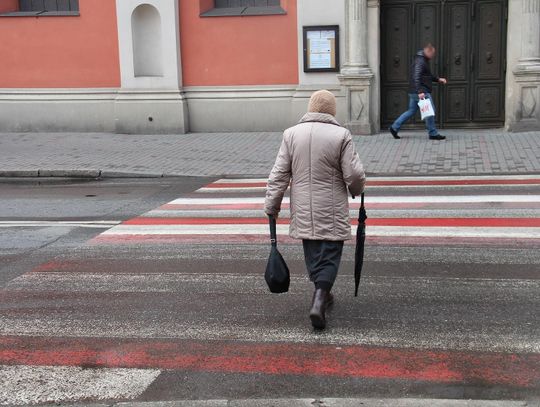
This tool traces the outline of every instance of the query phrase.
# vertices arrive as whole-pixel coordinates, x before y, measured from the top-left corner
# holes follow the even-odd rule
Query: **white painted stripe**
[[[200,193],[221,193],[226,192],[230,193],[235,192],[261,192],[266,191],[266,187],[240,187],[208,188],[204,187],[199,189],[195,192]]]
[[[360,313],[356,317],[358,329],[336,323],[329,335],[313,335],[313,331],[304,326],[300,326],[283,323],[254,325],[227,320],[227,324],[220,320],[211,319],[203,322],[184,321],[180,318],[134,318],[128,323],[118,318],[105,318],[86,314],[67,318],[57,313],[46,315],[34,314],[29,315],[7,316],[0,314],[0,334],[5,335],[48,336],[57,337],[60,331],[64,337],[126,338],[173,338],[195,340],[236,340],[262,342],[281,342],[330,344],[335,345],[368,345],[423,349],[443,349],[516,352],[540,353],[540,343],[533,334],[508,329],[508,323],[492,324],[488,333],[483,330],[469,331],[466,336],[456,334],[455,328],[450,330],[448,321],[437,320],[432,325],[438,334],[427,331],[418,332],[418,323],[397,323],[392,315],[376,316],[383,322],[376,327],[372,326],[373,315],[367,316]],[[277,299],[268,293],[257,297],[259,299],[247,310],[258,319],[268,314],[268,310]],[[351,309],[358,309],[358,300],[354,304],[344,295],[338,298]],[[298,300],[307,301],[308,295],[303,294]],[[451,326],[457,321],[450,321]],[[272,320],[280,320],[276,316]],[[362,326],[368,324],[368,329]]]
[[[367,195],[365,199],[366,203],[458,203],[497,203],[501,202],[528,203],[536,203],[540,202],[540,195],[464,195],[432,196],[379,196]],[[233,198],[181,198],[173,200],[168,204],[183,205],[210,205],[233,204],[259,204],[263,205],[265,200],[264,197],[235,197]],[[350,203],[358,203],[359,199],[348,198]],[[285,197],[282,203],[290,203],[289,198]]]
[[[503,183],[499,184],[492,184],[478,185],[476,184],[450,185],[430,184],[426,185],[369,185],[365,188],[367,192],[377,189],[386,189],[390,188],[395,189],[432,188],[430,189],[439,188],[457,188],[461,189],[466,188],[468,189],[486,187],[522,188],[525,186],[534,187],[539,185],[529,184],[506,184]],[[198,193],[210,194],[215,193],[239,193],[262,192],[266,191],[266,187],[261,187],[257,186],[255,187],[214,187],[210,188],[204,187],[196,191]]]
[[[172,292],[182,293],[188,291],[202,294],[215,293],[249,293],[258,294],[267,293],[267,288],[260,272],[251,274],[219,273],[135,273],[131,274],[117,273],[107,274],[103,273],[59,272],[48,271],[27,273],[12,280],[6,285],[6,289],[30,292],[43,292],[47,291],[64,292]],[[403,287],[409,285],[417,287],[424,286],[435,287],[442,283],[445,287],[454,286],[463,286],[475,284],[475,288],[485,287],[495,285],[499,288],[503,287],[517,291],[522,295],[526,295],[525,290],[534,293],[540,289],[540,280],[522,279],[482,278],[424,277],[371,276],[363,281],[364,286],[377,286],[388,284]],[[291,280],[296,290],[309,290],[304,284],[308,276],[300,275],[292,275]],[[336,291],[340,292],[342,288],[338,287]]]
[[[43,403],[65,403],[86,400],[134,399],[144,392],[160,373],[158,369],[126,369],[122,368],[86,369],[80,367],[62,366],[10,366],[2,365],[0,369],[0,405],[25,405]]]
[[[442,209],[436,207],[428,209],[420,208],[415,208],[399,207],[395,209],[387,209],[369,208],[369,215],[370,219],[387,218],[489,218],[540,218],[540,208],[534,209],[490,208],[483,208],[465,209],[461,208],[449,209],[446,208]],[[262,208],[258,209],[217,209],[213,210],[203,209],[191,209],[181,210],[173,209],[153,210],[144,214],[143,217],[159,219],[186,218],[234,218],[241,219],[266,218]],[[290,219],[290,209],[282,209],[279,216],[282,219]],[[358,216],[358,209],[351,208],[349,211],[349,217],[355,220]]]
[[[94,228],[108,228],[117,225],[121,223],[121,221],[0,221],[0,228],[21,227],[64,227],[69,226],[73,227]]]
[[[366,234],[370,236],[422,237],[445,237],[504,238],[535,239],[540,238],[540,228],[516,228],[494,227],[405,227],[383,226],[367,226]],[[141,235],[268,235],[268,226],[264,224],[256,225],[216,224],[214,225],[119,225],[103,233],[102,236]],[[277,234],[288,235],[289,225],[277,225]],[[354,235],[356,229],[354,226],[352,230]]]
[[[521,180],[540,179],[540,174],[526,174],[522,175],[489,175],[467,176],[438,176],[398,177],[370,176],[367,177],[368,180],[379,181],[430,181],[449,180],[453,181],[470,180]],[[233,179],[220,179],[214,183],[246,183],[267,182],[269,178],[248,178],[246,179],[237,178]]]

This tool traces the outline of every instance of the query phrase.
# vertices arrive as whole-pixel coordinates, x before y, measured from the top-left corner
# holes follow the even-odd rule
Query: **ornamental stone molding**
[[[373,82],[374,75],[368,64],[368,0],[346,0],[345,5],[345,62],[338,77],[346,93],[346,106],[347,110],[346,125],[353,134],[371,134],[373,130],[371,119],[371,105]]]

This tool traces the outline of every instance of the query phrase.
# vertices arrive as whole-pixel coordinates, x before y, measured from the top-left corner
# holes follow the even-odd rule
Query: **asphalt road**
[[[287,203],[282,218],[280,248],[292,271],[291,293],[278,296],[268,293],[262,278],[268,252],[265,221],[259,209],[264,192],[262,180],[226,180],[207,185],[217,180],[196,178],[89,181],[84,182],[51,180],[0,183],[0,404],[139,400],[394,397],[508,400],[536,400],[540,395],[540,177],[523,178],[439,179],[374,179],[368,189],[368,240],[360,297],[352,297],[353,246],[347,244],[335,292],[337,301],[329,316],[329,328],[324,334],[312,331],[307,315],[312,288],[305,275],[301,246],[286,238]]]

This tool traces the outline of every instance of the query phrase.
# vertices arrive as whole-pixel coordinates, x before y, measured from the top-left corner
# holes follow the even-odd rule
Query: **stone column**
[[[353,75],[364,73],[368,69],[367,50],[367,0],[346,0],[346,21],[345,25],[346,31],[346,60],[341,71],[342,74]]]
[[[347,120],[345,124],[353,134],[371,134],[374,127],[371,121],[371,89],[374,76],[368,64],[368,0],[346,0],[345,7],[345,62],[338,77],[346,92],[347,104]]]
[[[521,48],[521,58],[517,69],[527,69],[527,67],[533,67],[538,68],[540,65],[540,0],[522,0],[522,32],[523,34]]]
[[[516,104],[515,109],[515,115],[516,123],[510,127],[514,130],[536,130],[540,129],[540,0],[522,0],[521,10],[522,12],[520,21],[521,27],[521,56],[518,63],[513,71],[519,90],[519,99]]]

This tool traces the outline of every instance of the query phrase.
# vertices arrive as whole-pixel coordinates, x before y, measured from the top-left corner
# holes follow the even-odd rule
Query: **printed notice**
[[[310,68],[313,69],[318,69],[331,68],[332,66],[332,61],[331,54],[329,53],[322,53],[318,54],[310,54]]]
[[[336,54],[338,45],[338,26],[331,30],[331,26],[324,27],[312,27],[304,29],[304,41],[305,39],[304,54],[305,68],[306,72],[315,71],[339,71],[338,55]]]

